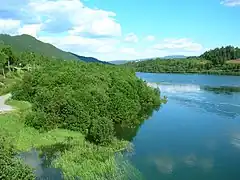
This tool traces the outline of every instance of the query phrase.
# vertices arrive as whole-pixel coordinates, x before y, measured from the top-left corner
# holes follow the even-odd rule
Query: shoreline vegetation
[[[154,110],[157,110],[164,101],[160,96],[160,90],[149,87],[143,80],[136,77],[135,72],[127,68],[116,66],[93,63],[86,63],[78,61],[68,61],[46,57],[29,52],[24,52],[18,55],[9,47],[4,47],[0,52],[1,67],[2,75],[0,76],[1,84],[0,92],[3,95],[11,92],[12,98],[5,103],[14,107],[14,111],[0,115],[0,140],[2,145],[0,149],[0,156],[3,157],[0,161],[0,178],[9,180],[16,176],[19,179],[35,179],[36,174],[33,168],[16,157],[16,155],[22,152],[27,152],[34,148],[42,155],[47,153],[54,157],[49,166],[51,168],[60,168],[64,175],[64,179],[73,179],[77,177],[88,180],[121,179],[141,179],[141,173],[131,165],[130,161],[125,158],[122,152],[134,150],[131,143],[123,139],[117,138],[114,127],[117,125],[122,127],[133,128],[140,126],[143,121],[149,117]]]
[[[227,75],[231,75],[240,76],[240,49],[230,46],[225,46],[227,47],[217,48],[213,50],[209,50],[198,57],[190,57],[179,59],[162,59],[158,58],[147,60],[135,62],[131,62],[121,65],[123,66],[132,68],[136,71],[140,72],[163,73],[180,73],[187,74],[185,73],[194,74],[192,73],[200,74],[204,74]]]

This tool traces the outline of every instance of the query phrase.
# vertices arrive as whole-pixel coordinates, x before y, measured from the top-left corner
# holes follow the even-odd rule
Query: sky
[[[42,41],[52,44],[61,49],[85,56],[92,56],[104,61],[117,60],[129,60],[156,57],[160,57],[168,55],[187,55],[185,56],[199,55],[207,50],[227,45],[240,46],[240,0],[20,0],[8,0],[1,3],[0,10],[0,33],[13,35],[28,34],[33,36]]]

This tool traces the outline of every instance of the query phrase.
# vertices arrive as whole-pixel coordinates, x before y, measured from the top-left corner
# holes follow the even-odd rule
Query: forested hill
[[[106,64],[113,64],[108,62],[104,61],[101,61],[93,57],[88,57],[82,56],[76,55],[78,54],[71,53],[72,55],[83,61],[88,62],[94,62]]]
[[[201,57],[208,60],[212,61],[212,63],[217,64],[224,64],[225,62],[226,61],[239,59],[240,57],[240,48],[231,46],[225,46],[227,47],[216,48],[212,50],[207,51],[200,56]]]
[[[4,34],[0,34],[0,47],[6,45],[11,46],[14,51],[18,53],[28,51],[32,52],[49,57],[53,57],[61,59],[70,60],[79,60],[87,62],[91,62],[106,63],[99,60],[95,58],[89,57],[80,56],[72,53],[61,50],[51,44],[47,43],[45,43],[29,35],[24,35],[26,34],[16,36],[12,36]]]
[[[125,65],[132,67],[137,71],[142,72],[165,73],[196,73],[217,74],[240,75],[240,49],[230,46],[226,46],[228,47],[217,48],[213,50],[208,51],[204,53],[198,57],[189,57],[181,59],[164,59],[158,58],[150,60],[137,62],[130,62]]]

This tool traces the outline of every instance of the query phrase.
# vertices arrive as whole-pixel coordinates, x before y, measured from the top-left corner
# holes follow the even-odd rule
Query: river
[[[164,105],[147,120],[137,129],[136,136],[131,138],[135,148],[134,152],[130,159],[136,168],[139,169],[145,178],[151,180],[211,180],[240,180],[240,173],[239,169],[240,165],[240,94],[239,90],[240,84],[240,76],[234,76],[197,75],[193,74],[186,75],[180,74],[165,74],[143,73],[137,73],[137,76],[160,88],[161,94],[168,97],[168,102]]]

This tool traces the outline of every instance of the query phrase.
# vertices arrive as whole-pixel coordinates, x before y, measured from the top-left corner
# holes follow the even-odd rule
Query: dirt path
[[[14,109],[10,106],[5,104],[6,101],[10,98],[11,98],[11,94],[10,93],[2,96],[0,96],[0,114],[6,112],[11,111]]]

